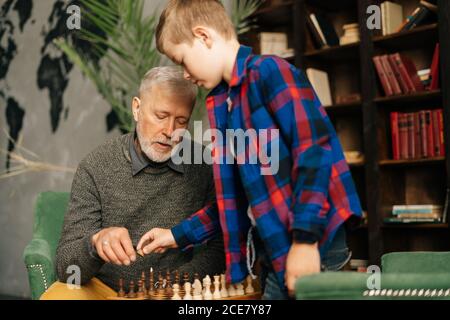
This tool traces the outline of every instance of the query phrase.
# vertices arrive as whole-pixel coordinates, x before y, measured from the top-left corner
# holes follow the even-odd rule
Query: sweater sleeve
[[[101,230],[101,204],[99,194],[93,177],[89,171],[86,162],[82,161],[77,170],[72,185],[71,196],[67,212],[65,216],[61,237],[56,254],[56,268],[58,279],[62,282],[66,282],[72,273],[67,273],[69,266],[73,271],[73,266],[78,267],[80,271],[80,284],[84,284],[90,280],[97,273],[104,263],[95,252],[90,244],[91,237],[96,233]]]

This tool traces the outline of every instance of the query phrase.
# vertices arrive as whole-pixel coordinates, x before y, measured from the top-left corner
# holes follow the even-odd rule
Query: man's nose
[[[171,138],[174,132],[175,128],[175,121],[170,121],[167,126],[166,126],[164,131],[165,135],[169,138]]]

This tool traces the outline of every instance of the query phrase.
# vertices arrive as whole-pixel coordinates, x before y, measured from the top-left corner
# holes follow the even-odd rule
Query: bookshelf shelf
[[[333,104],[335,105],[324,106],[326,112],[335,115],[335,114],[350,113],[361,112],[361,108],[362,108],[360,100],[355,102],[349,103]]]
[[[317,58],[331,60],[353,59],[357,59],[358,57],[359,41],[354,43],[346,44],[347,45],[335,46],[328,47],[321,49],[312,50],[305,52],[304,57],[311,58]]]
[[[433,23],[435,24],[431,24],[417,27],[409,31],[401,32],[396,33],[384,36],[377,36],[373,38],[373,42],[376,46],[388,49],[405,50],[422,47],[426,44],[434,43],[438,42],[438,23]]]
[[[286,2],[271,6],[263,8],[255,12],[252,16],[257,19],[259,25],[266,27],[284,26],[288,26],[292,21],[292,13],[293,9],[294,1],[286,1]]]
[[[436,157],[434,158],[415,159],[405,160],[385,160],[379,161],[379,165],[382,166],[413,166],[422,165],[439,164],[443,164],[445,160],[445,157]]]
[[[409,223],[400,224],[402,223],[394,224],[388,224],[386,223],[382,225],[382,228],[387,229],[447,229],[449,228],[449,224],[445,223]]]
[[[374,101],[379,106],[389,106],[394,105],[396,106],[413,102],[431,102],[434,100],[441,100],[441,90],[434,90],[432,91],[424,91],[411,94],[382,97],[375,98]]]

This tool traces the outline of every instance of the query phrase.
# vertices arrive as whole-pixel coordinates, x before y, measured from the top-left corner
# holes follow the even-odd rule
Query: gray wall
[[[23,140],[22,145],[39,156],[39,161],[75,168],[80,160],[89,152],[105,140],[120,134],[119,129],[107,130],[106,119],[111,110],[107,103],[98,95],[92,83],[80,74],[79,70],[74,66],[68,73],[60,65],[64,63],[59,52],[46,43],[46,39],[57,27],[57,21],[50,19],[53,10],[60,4],[64,5],[69,1],[37,0],[0,0],[0,29],[8,27],[0,40],[1,54],[8,58],[2,59],[0,83],[0,149],[7,149],[8,143],[5,132],[18,133]],[[44,191],[70,191],[73,174],[54,172],[32,172],[6,179],[0,180],[0,294],[28,298],[30,294],[26,270],[22,258],[23,250],[32,237],[33,208],[37,195]],[[57,83],[49,83],[53,93],[62,93],[60,100],[52,101],[49,95],[49,88],[39,88],[38,79],[46,75],[38,73],[44,54],[58,62],[57,70],[64,72],[60,80],[67,81],[67,88],[59,88]],[[152,12],[167,1],[161,0],[147,0],[145,8],[146,13]],[[6,155],[0,154],[0,172],[6,169]],[[17,117],[9,121],[6,114],[12,114]],[[50,79],[54,79],[53,74],[46,74]],[[229,7],[231,0],[223,2]],[[18,131],[21,119],[23,127]],[[58,107],[62,107],[62,111],[58,112]]]

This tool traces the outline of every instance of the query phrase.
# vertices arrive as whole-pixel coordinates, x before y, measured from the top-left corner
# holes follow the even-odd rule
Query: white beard
[[[150,160],[158,163],[162,163],[168,161],[171,157],[171,150],[165,153],[162,153],[154,149],[152,145],[153,143],[154,142],[160,141],[162,139],[156,139],[153,141],[142,136],[141,133],[139,124],[138,122],[136,129],[137,134],[140,145],[142,151]],[[168,141],[164,141],[165,144]]]

